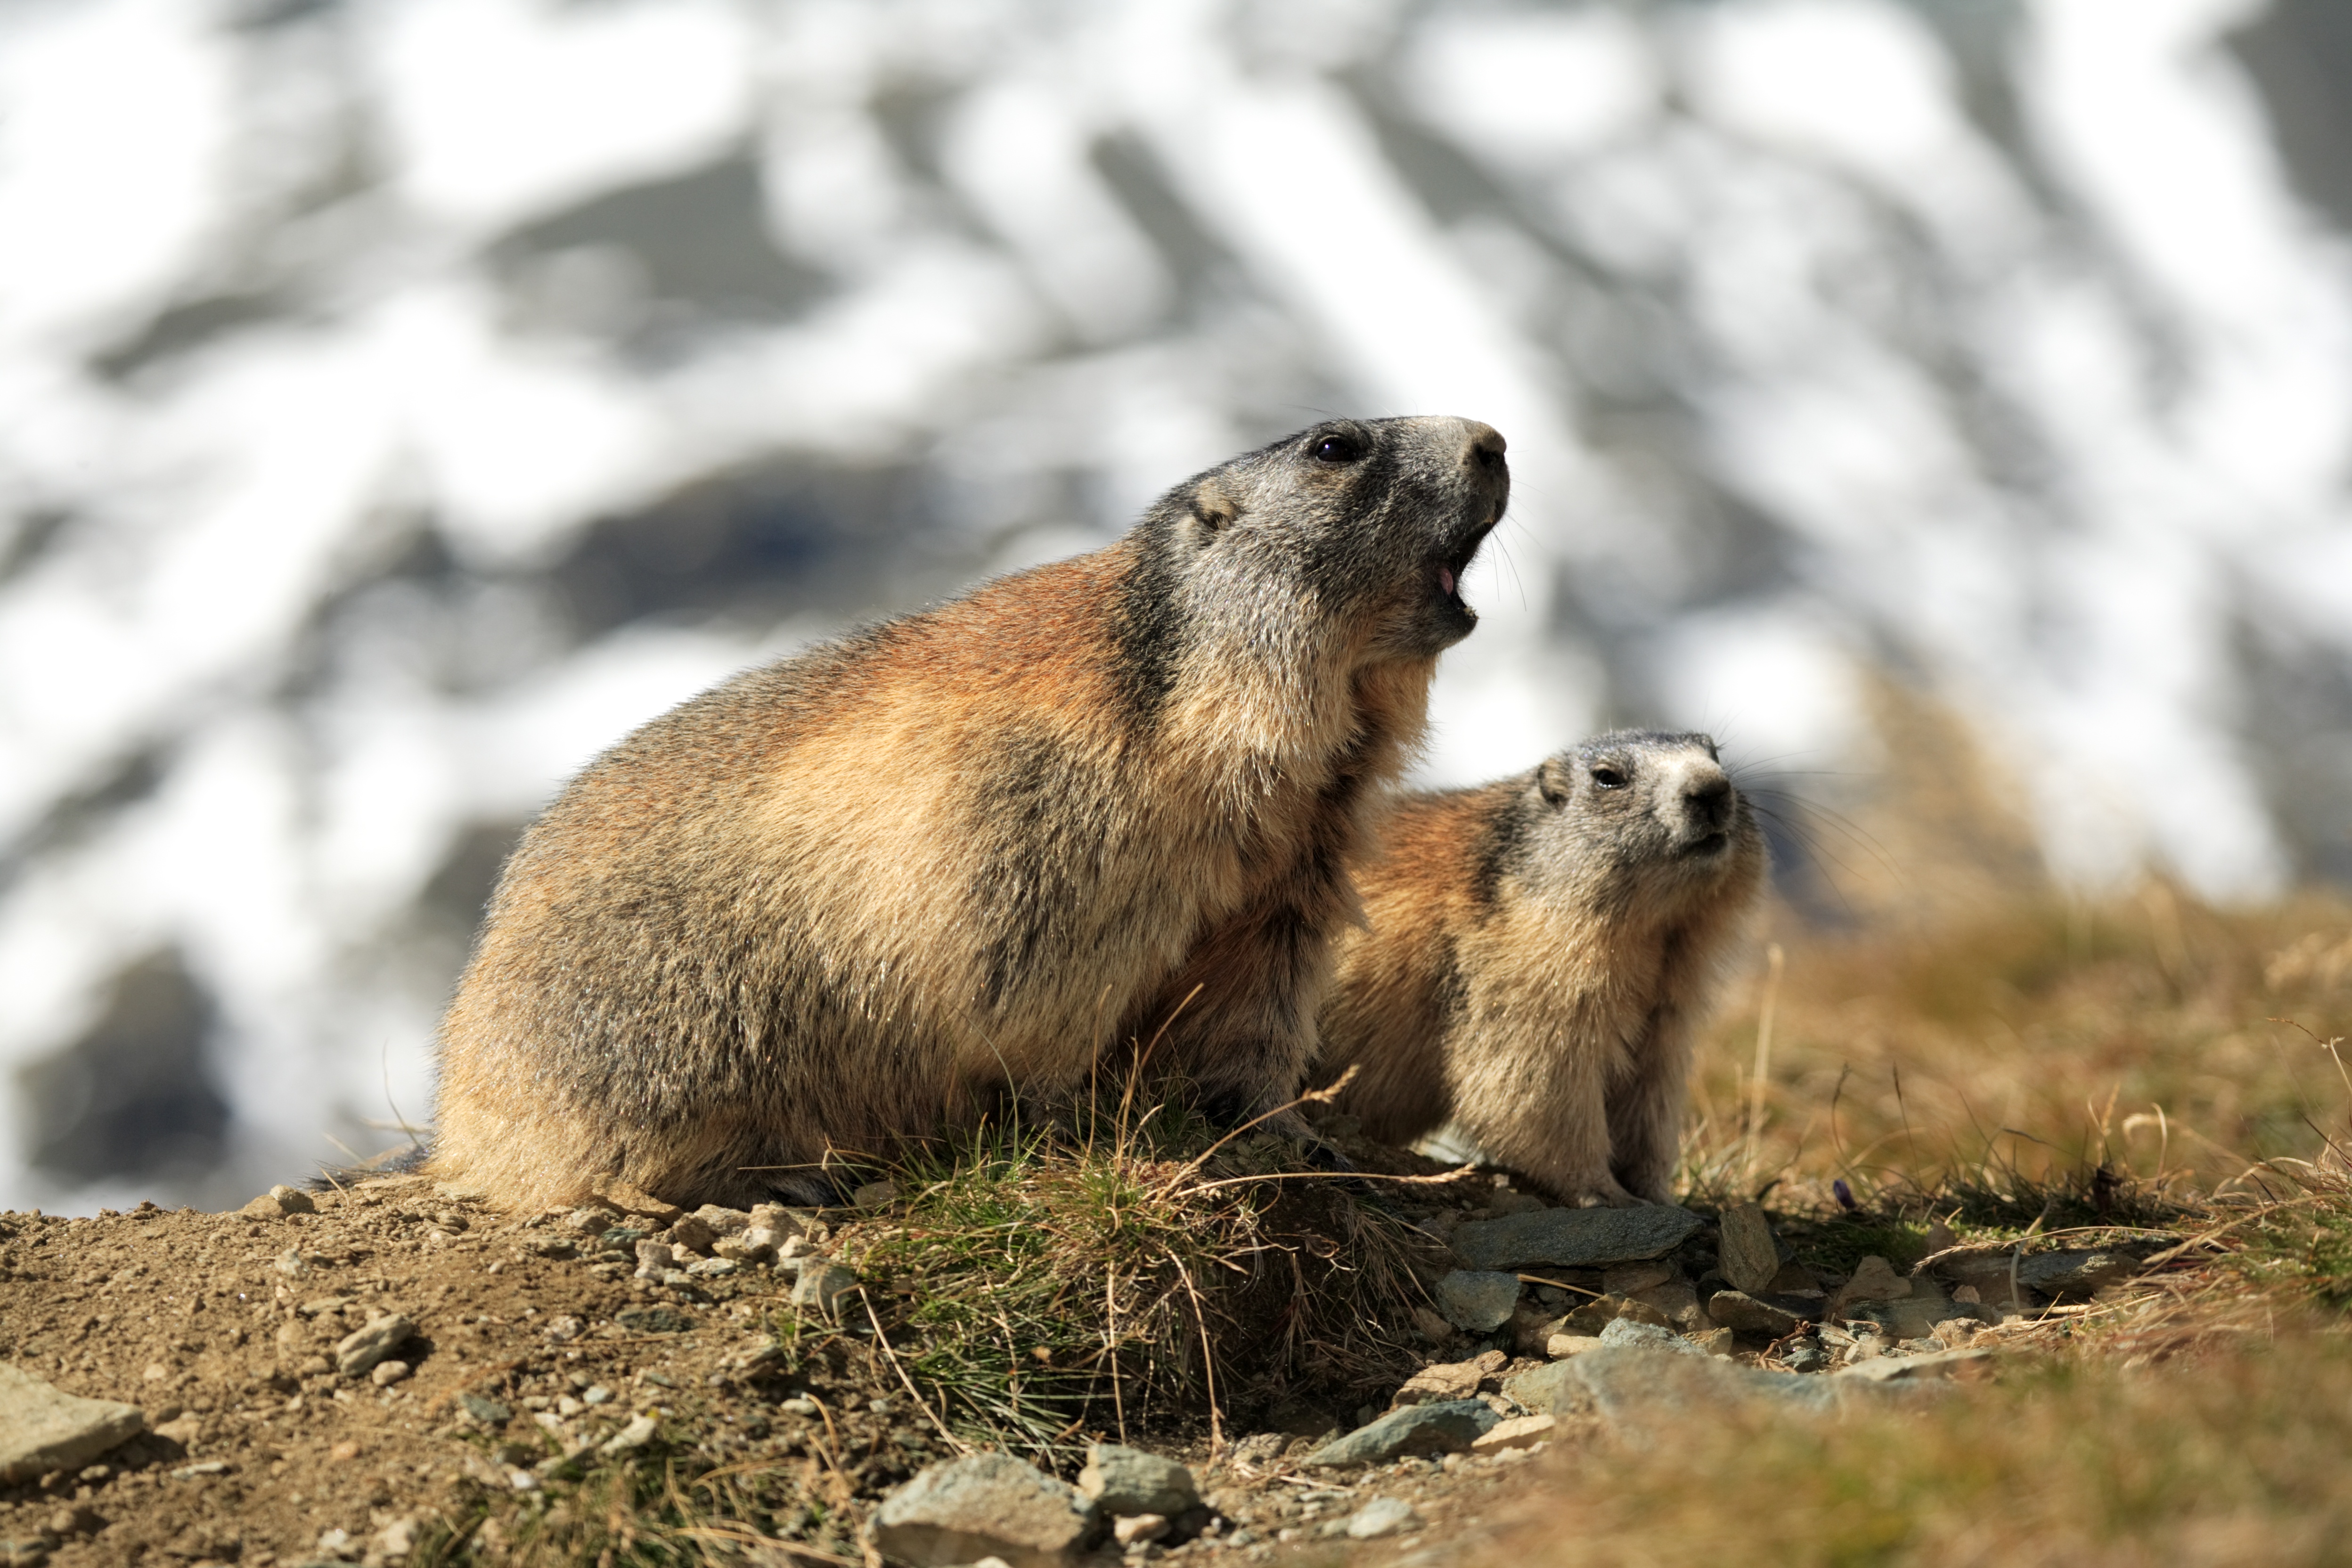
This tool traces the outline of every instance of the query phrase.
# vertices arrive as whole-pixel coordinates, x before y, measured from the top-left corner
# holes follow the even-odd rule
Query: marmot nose
[[[1730,815],[1732,790],[1728,779],[1719,773],[1695,778],[1685,785],[1683,794],[1686,814],[1693,826],[1702,833],[1720,830],[1727,826]]]
[[[1462,460],[1465,468],[1497,477],[1507,476],[1507,465],[1504,457],[1508,446],[1501,434],[1491,426],[1476,421],[1466,421]]]

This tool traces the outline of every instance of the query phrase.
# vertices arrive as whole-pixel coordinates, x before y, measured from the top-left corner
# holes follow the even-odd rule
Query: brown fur
[[[1508,489],[1500,437],[1475,422],[1429,418],[1331,423],[1230,462],[1175,489],[1115,546],[982,585],[965,597],[743,676],[648,724],[591,765],[530,830],[505,869],[476,953],[443,1026],[436,1172],[516,1205],[570,1202],[616,1181],[679,1205],[824,1195],[818,1167],[836,1150],[872,1154],[960,1125],[1011,1092],[1052,1097],[1083,1086],[1107,1049],[1166,1028],[1152,1061],[1210,1100],[1255,1113],[1291,1096],[1311,1052],[1328,932],[1355,912],[1343,868],[1370,812],[1419,736],[1433,660],[1475,622],[1439,574],[1458,574],[1499,515]]]
[[[1341,1102],[1376,1140],[1410,1143],[1450,1121],[1491,1160],[1520,1173],[1564,1201],[1588,1205],[1668,1200],[1677,1149],[1677,1122],[1695,1029],[1703,1018],[1716,973],[1754,906],[1766,858],[1759,826],[1704,736],[1620,731],[1583,744],[1526,773],[1474,789],[1410,796],[1387,821],[1382,855],[1356,870],[1370,928],[1345,937],[1322,1015],[1319,1075],[1362,1069]],[[1713,853],[1693,847],[1717,831],[1724,841]]]

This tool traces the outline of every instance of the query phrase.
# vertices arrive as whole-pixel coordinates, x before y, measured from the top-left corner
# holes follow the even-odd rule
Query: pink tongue
[[[1441,566],[1438,575],[1441,592],[1450,596],[1454,591],[1455,580],[1452,570]]]

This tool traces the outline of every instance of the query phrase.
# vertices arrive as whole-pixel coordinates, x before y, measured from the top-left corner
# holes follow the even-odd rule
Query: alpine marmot
[[[677,1205],[826,1198],[822,1165],[841,1150],[870,1156],[970,1121],[1008,1094],[1053,1097],[1122,1069],[1106,1051],[1159,1036],[1150,1062],[1217,1111],[1255,1115],[1291,1097],[1312,1055],[1329,935],[1357,910],[1346,867],[1421,731],[1435,658],[1475,625],[1458,584],[1508,497],[1503,438],[1459,417],[1333,420],[1187,479],[1109,548],[986,583],[964,596],[745,674],[648,723],[589,765],[529,829],[503,870],[483,932],[441,1028],[437,1141],[429,1169],[513,1206],[556,1205],[620,1183]]]
[[[1669,1199],[1686,1068],[1716,977],[1757,900],[1766,861],[1761,832],[1706,735],[1619,731],[1563,752],[1530,772],[1475,788],[1408,795],[1385,821],[1382,852],[1354,869],[1370,926],[1346,935],[1322,1012],[1318,1076],[1361,1068],[1340,1103],[1375,1140],[1407,1144],[1450,1121],[1486,1155],[1571,1204],[1621,1205]]]

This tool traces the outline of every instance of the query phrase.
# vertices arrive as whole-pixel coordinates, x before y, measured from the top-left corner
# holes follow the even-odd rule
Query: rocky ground
[[[1158,1486],[1082,1493],[1008,1455],[974,1480],[969,1445],[879,1328],[894,1285],[835,1260],[856,1226],[888,1224],[896,1194],[874,1188],[866,1211],[677,1212],[641,1194],[517,1220],[419,1178],[395,1176],[311,1195],[281,1187],[240,1212],[0,1215],[0,1345],[19,1381],[0,1412],[0,1563],[26,1564],[635,1560],[859,1561],[876,1548],[913,1563],[1189,1557],[1251,1561],[1332,1547],[1381,1554],[1454,1549],[1540,1455],[1639,1426],[1659,1408],[1767,1401],[1813,1411],[1978,1372],[2021,1335],[2042,1334],[2143,1275],[2194,1261],[2179,1236],[2125,1230],[1969,1247],[1931,1231],[1915,1266],[1855,1249],[1878,1235],[1863,1223],[1814,1225],[1795,1247],[1759,1208],[1564,1210],[1475,1176],[1395,1205],[1426,1246],[1412,1260],[1422,1296],[1401,1309],[1421,1369],[1354,1408],[1311,1388],[1234,1415],[1232,1431],[1143,1410],[1092,1409],[1058,1452],[1126,1434],[1097,1464],[1149,1466],[1141,1449],[1181,1462]]]

